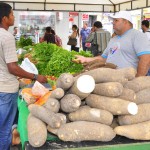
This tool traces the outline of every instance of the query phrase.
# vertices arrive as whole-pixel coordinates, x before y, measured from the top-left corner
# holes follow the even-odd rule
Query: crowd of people
[[[103,30],[101,22],[97,21],[94,23],[92,31],[87,27],[87,24],[84,24],[83,29],[79,32],[79,28],[75,25],[71,26],[73,31],[69,38],[78,38],[77,45],[71,46],[71,50],[79,51],[80,46],[82,45],[83,50],[87,51],[86,42],[90,42],[98,45],[97,49],[98,51],[98,56],[87,58],[82,56],[76,55],[77,59],[82,63],[87,62],[94,60],[108,62],[115,64],[119,68],[134,67],[137,71],[136,77],[142,76],[146,76],[150,67],[150,44],[148,38],[145,33],[149,32],[148,26],[148,22],[144,21],[142,23],[142,27],[143,33],[137,30],[133,29],[133,25],[132,18],[129,12],[125,11],[121,11],[110,17],[113,21],[114,36],[112,39],[109,32]],[[0,97],[0,148],[4,150],[9,150],[10,148],[12,137],[12,127],[14,123],[16,115],[17,109],[17,100],[19,87],[19,83],[16,77],[26,78],[38,81],[42,83],[48,82],[46,76],[33,74],[25,71],[17,65],[18,59],[16,53],[15,39],[13,35],[8,31],[9,27],[14,25],[14,17],[12,8],[9,4],[5,3],[0,3],[0,44],[1,42],[0,49]],[[44,35],[40,42],[46,41],[48,43],[57,43],[56,39],[58,36],[54,33],[56,32],[50,28],[52,27],[47,27]],[[101,43],[103,37],[105,38],[105,42]],[[60,41],[60,47],[62,44]]]

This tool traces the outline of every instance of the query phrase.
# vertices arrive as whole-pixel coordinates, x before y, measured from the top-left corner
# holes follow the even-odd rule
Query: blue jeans
[[[12,138],[12,125],[13,125],[17,110],[17,102],[18,92],[16,93],[1,93],[0,91],[0,150],[9,150],[10,148],[10,146]]]

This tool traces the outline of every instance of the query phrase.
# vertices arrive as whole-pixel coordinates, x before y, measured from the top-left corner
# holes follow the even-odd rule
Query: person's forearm
[[[27,72],[17,65],[17,63],[10,63],[8,64],[7,64],[9,72],[14,75],[22,78],[27,78],[32,80],[34,78],[34,74],[32,73]]]
[[[141,58],[138,64],[137,72],[136,77],[143,76],[145,76],[150,68],[150,64],[146,61],[145,61],[142,59]]]
[[[97,59],[102,61],[106,62],[106,58],[105,60],[104,58],[100,56],[95,56],[97,57],[86,57],[85,63],[86,62],[90,62]]]

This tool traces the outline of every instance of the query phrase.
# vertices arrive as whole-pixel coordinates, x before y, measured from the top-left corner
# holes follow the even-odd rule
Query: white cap
[[[116,13],[114,14],[116,15],[110,15],[109,18],[111,19],[122,18],[127,20],[133,24],[132,22],[132,18],[130,13],[127,11],[121,11]]]

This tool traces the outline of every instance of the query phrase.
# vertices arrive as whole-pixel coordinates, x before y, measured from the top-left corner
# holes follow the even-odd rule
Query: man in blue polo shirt
[[[85,42],[86,44],[86,39],[90,33],[91,32],[89,28],[86,26],[89,24],[85,23],[84,23],[83,27],[80,32],[80,46],[81,48],[81,44],[82,42],[82,47],[84,51],[86,51]]]
[[[121,11],[112,16],[109,17],[114,20],[113,21],[113,28],[115,32],[117,35],[113,38],[109,42],[107,47],[101,56],[99,56],[92,58],[88,58],[81,56],[76,56],[77,58],[81,63],[88,62],[92,61],[96,59],[115,64],[119,68],[124,68],[131,67],[136,68],[137,72],[136,76],[146,76],[150,67],[150,45],[148,39],[145,34],[137,30],[133,29],[132,18],[129,12],[125,11]]]

